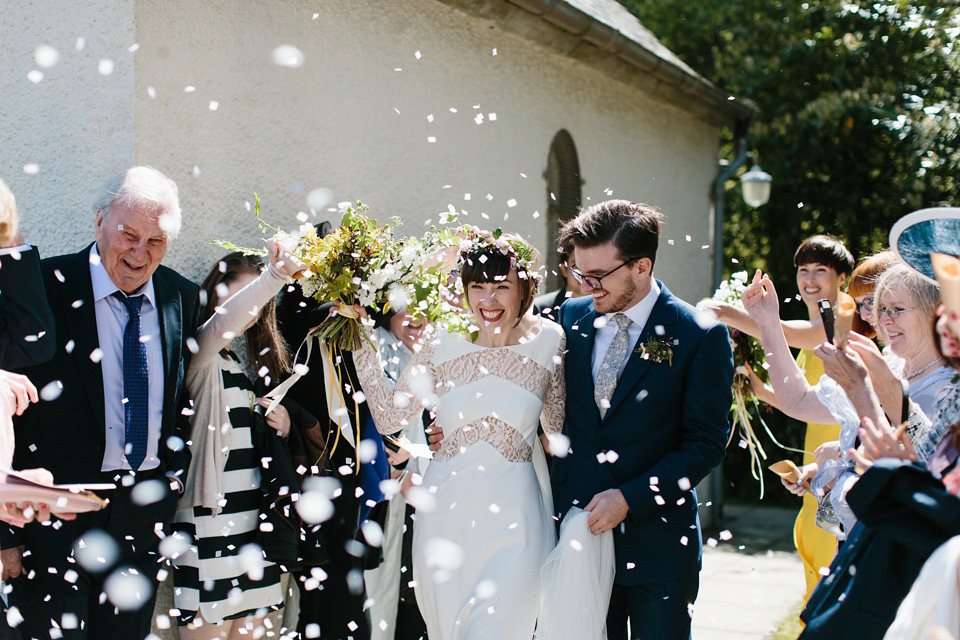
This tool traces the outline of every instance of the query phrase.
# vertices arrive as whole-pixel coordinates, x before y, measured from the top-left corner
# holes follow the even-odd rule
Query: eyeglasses
[[[618,266],[604,274],[600,276],[585,275],[577,269],[572,267],[569,269],[578,283],[585,283],[593,289],[601,289],[602,287],[601,280],[610,275],[626,265],[636,261],[640,258],[633,258],[622,263]]]
[[[902,313],[912,311],[915,309],[906,309],[898,307],[890,307],[878,306],[877,311],[878,321],[883,321],[884,316],[888,317],[891,321],[895,321]]]
[[[865,310],[867,312],[872,312],[874,307],[874,300],[873,296],[869,296],[860,302],[856,302],[856,309],[857,313],[861,313]]]

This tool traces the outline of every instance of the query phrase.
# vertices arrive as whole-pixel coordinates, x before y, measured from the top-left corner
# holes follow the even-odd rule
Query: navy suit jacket
[[[44,289],[38,250],[34,247],[16,258],[12,255],[0,255],[0,369],[10,369],[43,363],[53,357],[56,347],[53,320]]]
[[[636,585],[675,581],[700,569],[701,543],[695,485],[723,460],[728,436],[733,363],[727,328],[717,323],[703,328],[694,320],[695,308],[673,296],[661,282],[661,291],[635,348],[653,338],[672,342],[672,364],[645,359],[637,352],[632,353],[620,378],[605,417],[601,420],[594,398],[594,382],[591,376],[596,314],[591,297],[572,299],[562,305],[558,318],[566,333],[568,350],[565,360],[566,388],[566,418],[564,432],[571,440],[571,454],[553,461],[551,475],[556,509],[561,517],[572,506],[586,507],[595,494],[614,488],[622,490],[630,509],[625,522],[614,531],[618,585]],[[617,452],[614,462],[598,460],[598,453]]]

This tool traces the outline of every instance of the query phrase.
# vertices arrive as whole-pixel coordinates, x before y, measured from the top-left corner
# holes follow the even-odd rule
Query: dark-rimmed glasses
[[[622,263],[618,266],[604,274],[599,276],[585,275],[577,269],[573,267],[569,269],[578,283],[585,283],[593,289],[602,289],[602,279],[610,275],[625,266],[639,259],[640,258],[632,258]]]
[[[877,321],[879,322],[883,320],[884,316],[888,317],[892,321],[897,320],[900,315],[905,312],[909,312],[915,310],[914,308],[908,309],[897,307],[886,307],[881,305],[877,307]]]

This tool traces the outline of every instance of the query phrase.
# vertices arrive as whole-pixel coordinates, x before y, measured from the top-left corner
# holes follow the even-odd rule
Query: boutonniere
[[[673,348],[678,342],[676,339],[666,338],[651,338],[637,347],[634,352],[640,354],[643,359],[652,361],[656,363],[662,363],[666,362],[668,366],[672,366]]]

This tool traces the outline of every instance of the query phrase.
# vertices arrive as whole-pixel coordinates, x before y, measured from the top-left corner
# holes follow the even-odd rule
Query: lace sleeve
[[[555,367],[549,387],[544,399],[544,404],[541,421],[545,433],[561,433],[565,418],[565,370],[564,360],[566,348],[566,336],[562,333],[556,354],[553,356]]]
[[[436,346],[436,337],[431,335],[426,338],[420,350],[414,356],[397,381],[395,388],[386,373],[379,353],[367,340],[363,340],[361,348],[352,352],[357,374],[376,426],[380,433],[388,434],[400,431],[413,420],[419,418],[424,408],[436,401],[436,374],[431,358]],[[368,332],[371,340],[376,340],[375,334]]]

